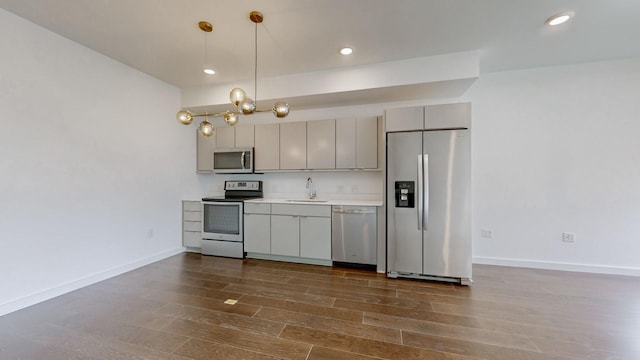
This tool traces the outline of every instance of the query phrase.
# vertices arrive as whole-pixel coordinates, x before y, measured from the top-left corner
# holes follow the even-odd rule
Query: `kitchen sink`
[[[289,202],[295,203],[297,202],[310,203],[321,203],[328,202],[328,200],[309,199],[290,199],[284,201]]]

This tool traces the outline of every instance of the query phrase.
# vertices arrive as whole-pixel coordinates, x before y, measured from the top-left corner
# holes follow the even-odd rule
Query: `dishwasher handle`
[[[336,208],[332,209],[332,212],[338,214],[376,214],[375,210],[365,209],[345,209]]]

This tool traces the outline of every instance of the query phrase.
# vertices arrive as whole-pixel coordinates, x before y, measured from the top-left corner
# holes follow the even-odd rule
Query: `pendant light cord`
[[[254,36],[255,40],[254,45],[255,43],[254,55],[255,53],[254,70],[254,101],[257,106],[257,73],[258,53],[258,35],[257,30],[258,24],[256,21],[255,26],[255,31]]]

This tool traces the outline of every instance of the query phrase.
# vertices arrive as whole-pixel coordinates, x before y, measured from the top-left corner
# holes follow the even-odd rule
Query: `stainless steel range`
[[[202,254],[238,258],[244,258],[245,254],[243,244],[243,200],[263,198],[262,181],[225,181],[225,197],[207,197],[202,199]]]

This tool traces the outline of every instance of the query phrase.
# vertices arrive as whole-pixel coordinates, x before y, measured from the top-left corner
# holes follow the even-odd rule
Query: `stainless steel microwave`
[[[254,173],[254,152],[252,147],[241,147],[239,148],[215,148],[213,154],[213,172],[216,173]]]

